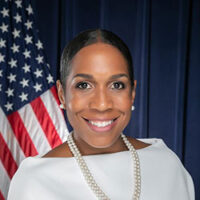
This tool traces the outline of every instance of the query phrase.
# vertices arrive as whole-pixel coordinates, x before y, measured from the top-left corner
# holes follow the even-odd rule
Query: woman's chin
[[[109,138],[102,139],[104,138],[99,139],[95,139],[95,140],[88,143],[89,146],[97,150],[99,149],[101,152],[101,150],[105,150],[106,152],[106,150],[111,151],[114,147],[114,150],[117,146],[121,146],[118,144],[122,143],[119,141],[119,143],[116,141],[120,140],[120,134],[118,137],[114,138],[111,138],[107,139]]]

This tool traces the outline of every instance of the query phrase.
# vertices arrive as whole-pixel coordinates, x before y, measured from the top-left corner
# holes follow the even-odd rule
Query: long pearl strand
[[[71,151],[75,158],[79,166],[86,181],[88,185],[95,194],[98,200],[110,200],[107,196],[97,184],[88,167],[86,163],[82,157],[79,150],[76,145],[73,139],[72,134],[69,134],[68,137],[67,142]],[[121,136],[125,144],[129,150],[132,156],[134,168],[135,189],[132,200],[139,200],[141,188],[141,184],[140,165],[138,155],[136,151],[132,145],[128,140],[124,134],[121,134]]]

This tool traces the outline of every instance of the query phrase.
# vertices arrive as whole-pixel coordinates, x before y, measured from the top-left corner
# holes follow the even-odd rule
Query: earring
[[[135,110],[135,106],[132,105],[131,110],[134,111]]]
[[[64,105],[62,104],[61,103],[59,107],[62,109],[64,109]]]

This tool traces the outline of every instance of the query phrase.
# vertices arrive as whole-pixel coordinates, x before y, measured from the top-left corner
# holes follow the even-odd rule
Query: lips
[[[96,132],[102,132],[109,131],[116,125],[117,121],[118,116],[117,118],[106,120],[108,119],[91,119],[91,120],[84,118],[84,119],[90,128],[91,129]]]

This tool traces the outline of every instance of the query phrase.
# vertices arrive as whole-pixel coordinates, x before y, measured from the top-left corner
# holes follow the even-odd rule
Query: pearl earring
[[[131,110],[134,111],[135,110],[135,106],[132,105]]]
[[[64,105],[62,104],[61,103],[59,107],[62,109],[64,109]]]

